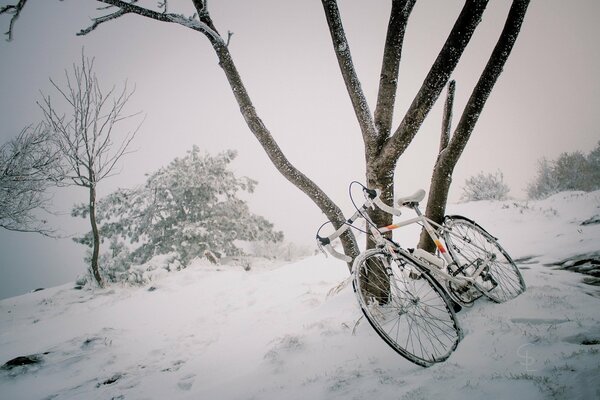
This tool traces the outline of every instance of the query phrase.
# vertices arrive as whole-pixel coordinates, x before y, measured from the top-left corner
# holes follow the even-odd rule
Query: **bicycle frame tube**
[[[434,225],[438,228],[444,229],[443,226],[439,225],[422,214],[419,208],[415,206],[413,209],[417,215],[416,217],[377,229],[382,233],[389,232],[396,229],[416,223],[421,223],[430,237],[432,239],[441,255],[448,264],[454,263],[452,259],[433,226]]]

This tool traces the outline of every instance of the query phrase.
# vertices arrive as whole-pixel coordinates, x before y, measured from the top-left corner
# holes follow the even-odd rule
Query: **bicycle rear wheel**
[[[457,346],[462,336],[459,324],[450,302],[442,288],[426,273],[420,265],[403,256],[395,261],[386,250],[373,249],[365,252],[356,259],[353,266],[354,274],[354,289],[364,315],[381,338],[399,354],[416,364],[427,367],[447,359]]]
[[[444,236],[450,255],[467,276],[469,269],[472,273],[483,262],[491,258],[486,269],[481,275],[483,285],[491,289],[481,292],[492,300],[499,303],[512,299],[525,291],[526,287],[524,280],[518,268],[505,250],[500,246],[495,238],[475,222],[461,216],[446,216],[444,223],[446,230]]]

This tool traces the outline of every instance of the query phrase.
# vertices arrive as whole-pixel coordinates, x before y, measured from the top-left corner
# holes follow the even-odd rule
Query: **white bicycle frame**
[[[438,251],[445,263],[446,268],[451,265],[456,265],[455,261],[449,253],[438,233],[446,231],[450,234],[460,238],[460,237],[445,227],[428,218],[422,214],[416,203],[406,206],[414,210],[417,216],[385,227],[371,230],[376,242],[381,245],[385,246],[387,250],[393,257],[397,257],[397,252],[410,259],[417,262],[421,266],[425,268],[433,275],[438,276],[459,286],[464,286],[469,284],[473,285],[483,292],[489,290],[480,285],[476,279],[486,268],[495,257],[491,254],[479,265],[471,276],[465,276],[463,275],[455,276],[448,273],[443,269],[438,267],[433,263],[425,259],[426,262],[421,258],[383,237],[383,233],[389,232],[396,229],[417,223],[424,227],[426,231],[435,244]],[[484,249],[480,249],[487,253]]]
[[[350,219],[335,232],[324,240],[320,239],[322,245],[333,256],[346,262],[351,262],[352,258],[336,251],[331,245],[331,241],[335,240],[344,232],[360,217],[366,219],[371,226],[370,230],[376,244],[385,248],[394,259],[399,259],[399,253],[426,269],[433,275],[459,286],[473,285],[482,292],[488,292],[487,288],[483,287],[476,279],[496,257],[492,253],[479,265],[471,276],[458,275],[454,276],[428,262],[426,262],[382,235],[387,232],[416,223],[422,225],[435,244],[447,267],[456,264],[444,245],[435,228],[441,232],[445,231],[459,238],[456,234],[446,228],[423,215],[418,207],[418,202],[409,202],[400,205],[413,209],[418,216],[385,227],[377,228],[364,211],[375,206],[390,214],[398,216],[402,215],[401,210],[387,205],[379,198],[381,192],[377,189],[375,199],[368,198],[361,208],[356,211]],[[487,251],[471,243],[471,244],[487,253]]]

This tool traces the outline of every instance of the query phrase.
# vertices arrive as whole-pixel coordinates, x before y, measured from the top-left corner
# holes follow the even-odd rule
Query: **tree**
[[[28,232],[34,232],[49,236],[53,235],[53,230],[45,226],[46,222],[33,215],[36,210],[46,210],[50,198],[46,190],[52,185],[59,184],[62,177],[62,171],[60,167],[60,153],[51,139],[50,132],[46,125],[40,124],[35,127],[29,126],[23,129],[17,137],[0,147],[0,227],[11,231]]]
[[[86,188],[89,194],[88,206],[88,214],[92,231],[92,243],[91,270],[99,286],[103,286],[98,264],[100,237],[96,219],[96,208],[97,186],[101,181],[115,173],[115,166],[125,154],[138,129],[125,134],[116,142],[115,129],[128,116],[123,114],[124,108],[133,92],[128,91],[126,85],[119,93],[113,88],[104,93],[93,70],[93,59],[86,58],[82,52],[81,65],[74,65],[70,74],[66,70],[66,85],[64,89],[52,80],[52,85],[71,114],[70,117],[60,114],[50,96],[44,96],[39,104],[44,114],[46,123],[52,134],[66,163],[65,179],[74,185]]]
[[[397,161],[412,141],[452,74],[484,13],[488,0],[467,0],[448,37],[407,111],[396,129],[392,127],[395,99],[404,35],[408,21],[416,0],[392,0],[392,4],[384,50],[376,108],[372,115],[355,69],[336,0],[321,0],[330,33],[334,51],[363,137],[366,165],[366,179],[368,187],[381,190],[384,203],[391,204],[394,196],[393,180]],[[311,199],[337,228],[346,222],[340,209],[321,188],[290,163],[257,113],[237,69],[225,39],[221,36],[211,17],[206,0],[191,0],[197,13],[190,17],[168,11],[167,1],[159,3],[155,10],[122,0],[98,0],[112,7],[112,12],[95,18],[91,26],[78,33],[84,35],[90,33],[100,25],[127,14],[133,14],[161,22],[179,24],[204,35],[209,41],[227,78],[245,121],[278,171]],[[506,26],[498,43],[506,43],[505,51],[494,52],[464,112],[455,136],[462,139],[450,145],[447,153],[452,155],[439,158],[445,163],[450,164],[460,156],[480,113],[518,35],[528,5],[530,0],[513,0]],[[357,257],[359,250],[354,235],[348,230],[341,238],[344,252],[352,258]],[[27,0],[20,0],[17,4],[3,7],[0,11],[12,15],[7,37],[11,38],[12,26]],[[391,216],[379,210],[372,210],[371,217],[379,226],[391,223]],[[434,203],[445,201],[442,195],[429,200]]]
[[[533,182],[527,185],[527,194],[530,199],[539,199],[544,198],[551,194],[559,192],[559,183],[553,173],[553,163],[544,158],[537,161],[537,175]]]
[[[578,151],[570,153],[563,153],[555,160],[549,161],[544,158],[538,161],[538,166],[537,175],[527,188],[528,197],[534,199],[539,199],[544,198],[561,191],[569,191],[574,190],[591,191],[600,189],[600,141],[596,147],[586,156],[582,152]]]
[[[251,213],[246,202],[238,197],[241,192],[252,193],[257,183],[249,178],[238,178],[229,169],[229,165],[236,155],[235,151],[227,151],[215,156],[201,155],[198,147],[194,146],[185,157],[176,159],[167,166],[151,174],[144,185],[135,189],[120,189],[97,202],[97,218],[102,238],[111,238],[111,248],[120,253],[123,248],[116,239],[138,246],[129,255],[129,262],[139,264],[146,262],[156,255],[175,253],[180,264],[187,265],[193,258],[201,256],[207,251],[230,255],[238,255],[244,253],[238,246],[238,241],[280,241],[283,237],[282,233],[273,230],[273,225],[262,217]],[[87,217],[89,208],[84,204],[73,208],[73,216]],[[93,234],[91,232],[76,241],[91,246]]]

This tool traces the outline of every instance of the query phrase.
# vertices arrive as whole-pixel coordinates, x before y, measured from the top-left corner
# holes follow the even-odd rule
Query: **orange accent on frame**
[[[442,244],[439,240],[435,240],[434,243],[435,243],[437,247],[441,254],[442,253],[446,253],[446,250]]]

